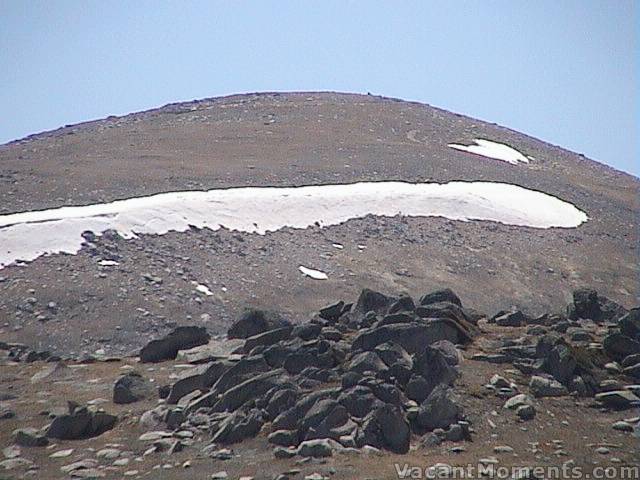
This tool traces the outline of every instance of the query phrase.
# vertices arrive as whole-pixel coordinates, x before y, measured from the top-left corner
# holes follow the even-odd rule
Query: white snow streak
[[[512,225],[540,228],[561,227],[569,228],[576,227],[587,220],[587,215],[571,204],[544,193],[509,184],[488,182],[454,182],[446,183],[365,182],[350,184],[291,187],[249,187],[165,193],[87,206],[67,207],[5,215],[0,216],[0,268],[19,261],[30,261],[43,255],[62,253],[77,254],[83,243],[82,232],[90,230],[99,235],[106,230],[114,228],[123,238],[133,238],[140,234],[165,234],[171,231],[186,231],[192,226],[217,230],[223,226],[232,230],[262,234],[286,227],[302,229],[318,223],[322,226],[335,225],[371,214],[379,216],[435,216],[458,220],[487,220]]]
[[[313,279],[318,280],[326,280],[328,279],[328,275],[324,272],[312,269],[306,267],[301,265],[300,267],[299,265],[299,270],[305,275]]]
[[[207,296],[212,296],[213,294],[209,288],[205,285],[201,284],[197,284],[195,288],[195,290]]]
[[[507,162],[516,166],[519,163],[529,163],[529,159],[520,152],[509,146],[499,143],[482,139],[474,139],[475,145],[471,145],[467,146],[458,144],[448,144],[449,147],[459,150]]]

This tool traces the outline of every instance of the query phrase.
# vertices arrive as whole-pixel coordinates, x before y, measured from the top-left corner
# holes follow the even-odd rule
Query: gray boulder
[[[12,435],[14,444],[24,447],[40,447],[48,445],[48,439],[38,430],[34,428],[24,428],[15,430]]]
[[[603,392],[595,395],[595,400],[604,406],[611,409],[620,410],[631,408],[633,406],[640,406],[640,398],[630,391],[626,390],[615,390],[613,391]]]
[[[421,405],[416,420],[417,424],[424,430],[431,431],[437,428],[445,429],[462,418],[463,410],[452,390],[449,386],[443,385],[439,385],[434,389],[426,400]]]
[[[349,364],[348,370],[360,373],[368,372],[377,373],[387,370],[387,366],[380,358],[377,354],[371,351],[366,351],[354,355]]]
[[[566,387],[553,378],[549,378],[540,376],[532,376],[529,386],[532,394],[536,397],[555,397],[568,395],[568,391]]]
[[[136,402],[151,397],[155,395],[155,390],[152,384],[139,373],[134,371],[121,376],[115,383],[113,391],[113,402],[117,404],[126,404]]]
[[[228,338],[246,338],[254,336],[267,331],[291,326],[290,322],[284,319],[275,312],[253,309],[247,309],[235,323],[228,329]]]
[[[206,344],[210,341],[210,336],[204,327],[190,326],[182,326],[174,329],[166,336],[161,339],[150,341],[140,352],[140,361],[144,363],[151,362],[160,362],[166,360],[175,359],[179,350],[185,350]]]
[[[117,417],[109,414],[101,410],[91,410],[85,406],[81,406],[69,401],[69,413],[67,414],[56,416],[46,431],[46,437],[67,440],[86,438],[97,436],[113,428],[117,421]]]
[[[632,339],[632,338],[621,333],[611,333],[604,338],[603,343],[603,348],[609,357],[615,360],[621,360],[630,355],[634,355],[640,353],[640,342]]]
[[[239,411],[231,414],[224,420],[220,424],[218,429],[212,437],[212,443],[230,444],[239,442],[247,438],[253,437],[257,435],[265,422],[261,411],[257,409],[253,409],[246,413]]]
[[[441,340],[448,340],[454,343],[465,343],[470,339],[463,330],[452,321],[438,320],[425,323],[412,323],[387,325],[366,330],[359,334],[352,343],[352,350],[372,350],[382,343],[393,342],[400,345],[410,354],[422,352],[424,347]]]
[[[459,297],[449,288],[444,289],[438,290],[425,295],[420,298],[420,305],[427,305],[435,303],[443,302],[447,302],[452,303],[462,308],[462,303]]]
[[[572,377],[577,366],[577,360],[570,346],[564,343],[560,343],[553,347],[542,363],[542,369],[553,376],[557,380],[562,383],[568,382]]]

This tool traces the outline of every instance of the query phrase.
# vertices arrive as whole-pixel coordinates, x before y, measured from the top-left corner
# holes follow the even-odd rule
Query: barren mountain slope
[[[449,286],[474,305],[490,313],[514,303],[532,313],[563,308],[575,286],[588,285],[629,308],[638,302],[638,179],[572,153],[508,129],[419,104],[369,96],[328,93],[242,95],[171,105],[155,110],[62,128],[0,147],[0,214],[109,201],[160,192],[248,186],[290,186],[390,180],[446,182],[454,180],[507,182],[547,193],[578,206],[590,219],[576,229],[536,229],[489,222],[461,222],[438,218],[363,218],[329,228],[287,229],[265,235],[200,230],[134,239],[102,238],[76,256],[57,255],[0,270],[0,326],[3,338],[71,353],[104,348],[109,352],[128,351],[175,324],[202,323],[213,332],[223,332],[242,307],[251,306],[269,307],[297,320],[337,298],[354,298],[363,286],[395,294],[407,292],[415,296],[438,287]],[[471,143],[476,137],[504,143],[533,158],[530,163],[515,165],[451,149],[447,143]],[[299,274],[300,264],[328,273],[328,281],[317,281]],[[119,258],[118,266],[100,267],[97,260],[113,254]],[[195,284],[206,284],[214,294],[208,297],[195,290]]]

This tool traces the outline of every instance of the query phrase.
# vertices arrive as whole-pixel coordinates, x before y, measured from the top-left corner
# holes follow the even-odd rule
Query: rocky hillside
[[[628,471],[637,476],[640,429],[640,309],[629,310],[589,289],[576,290],[567,310],[533,317],[511,308],[489,317],[469,307],[450,289],[436,290],[415,300],[405,295],[394,297],[365,288],[353,304],[341,300],[318,311],[310,320],[295,326],[275,312],[249,309],[235,321],[224,338],[213,338],[203,327],[183,326],[147,343],[135,358],[110,357],[103,352],[83,359],[68,359],[15,344],[3,344],[1,442],[5,459],[0,464],[11,478],[181,478],[242,479],[419,478],[436,471],[446,475],[454,466],[467,464],[483,470],[514,468],[514,479],[544,479],[544,467],[566,468],[571,472],[594,472],[600,467],[620,475]]]
[[[411,182],[487,181],[513,184],[552,195],[579,208],[589,219],[578,227],[541,229],[484,221],[461,222],[443,218],[367,217],[324,228],[284,229],[264,235],[193,228],[186,232],[124,240],[118,234],[88,235],[79,255],[55,255],[0,270],[0,338],[78,356],[100,350],[119,355],[133,352],[150,339],[181,325],[200,325],[213,334],[222,334],[246,307],[272,309],[294,323],[336,298],[356,297],[364,287],[416,296],[446,284],[474,305],[492,314],[513,303],[531,316],[562,308],[571,298],[571,290],[587,284],[628,308],[638,303],[638,179],[572,153],[508,129],[420,104],[370,96],[330,93],[293,93],[240,95],[169,105],[156,110],[69,126],[0,146],[0,215],[70,205],[85,205],[164,192],[250,186],[290,186],[395,180]],[[515,148],[527,162],[510,163],[451,148],[448,144],[469,145],[476,139],[488,139]],[[327,273],[328,280],[319,281],[300,274],[300,265]]]

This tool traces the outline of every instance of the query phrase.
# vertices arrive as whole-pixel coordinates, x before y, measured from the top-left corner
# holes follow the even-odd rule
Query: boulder
[[[438,290],[425,295],[420,298],[420,305],[427,305],[435,303],[443,302],[447,302],[452,303],[462,308],[462,303],[459,297],[449,288],[444,289]]]
[[[282,412],[273,420],[272,425],[274,430],[284,429],[289,430],[296,429],[301,418],[304,418],[308,411],[318,402],[325,399],[336,399],[340,391],[340,388],[332,388],[328,389],[320,390],[308,394],[296,402],[294,406]]]
[[[577,360],[571,347],[564,343],[559,343],[551,349],[551,350],[544,360],[542,366],[542,370],[552,375],[557,380],[562,383],[568,382],[572,377],[577,365]]]
[[[414,312],[416,307],[413,300],[410,296],[404,295],[398,298],[395,302],[391,304],[388,310],[388,314],[392,314],[402,312]]]
[[[14,444],[19,446],[26,447],[40,447],[48,445],[48,439],[38,430],[34,428],[24,428],[15,430],[12,435]]]
[[[602,314],[598,298],[598,294],[594,289],[583,288],[573,291],[573,304],[568,310],[569,318],[574,320],[581,319],[590,319],[596,322],[599,322]]]
[[[509,327],[518,327],[522,326],[526,324],[526,317],[521,311],[517,310],[516,311],[508,312],[494,318],[496,325],[500,326]]]
[[[302,442],[298,447],[297,454],[304,457],[310,457],[319,458],[332,456],[334,450],[341,448],[339,444],[333,440],[329,439],[315,439]]]
[[[166,336],[161,339],[150,341],[140,352],[140,361],[144,363],[151,362],[160,362],[166,360],[175,359],[179,350],[183,350],[190,349],[194,347],[207,344],[211,338],[204,327],[190,326],[182,326],[174,329]]]
[[[366,351],[354,355],[351,360],[348,366],[348,370],[360,373],[368,372],[377,373],[387,370],[387,366],[380,358],[377,354],[372,351]]]
[[[384,403],[379,399],[377,398],[369,387],[362,385],[357,385],[357,386],[342,392],[338,398],[339,403],[343,405],[351,416],[359,418],[363,418],[373,410]]]
[[[319,312],[320,318],[327,320],[331,322],[336,322],[345,312],[345,301],[340,301],[336,303],[323,308]]]
[[[299,395],[298,391],[293,388],[283,388],[277,390],[270,398],[265,409],[268,414],[270,419],[274,419],[281,413],[293,407],[298,399]]]
[[[621,333],[611,333],[604,338],[603,345],[605,352],[609,357],[615,360],[621,360],[630,355],[634,355],[640,353],[640,342],[633,339]]]
[[[639,340],[640,342],[640,308],[634,308],[621,318],[619,319],[618,324],[620,328],[621,333],[626,336],[632,339]]]
[[[460,351],[453,343],[447,340],[442,340],[433,343],[430,347],[440,352],[443,356],[448,364],[452,366],[457,366],[463,361],[463,357]]]
[[[441,428],[445,429],[462,418],[463,410],[452,390],[448,385],[440,385],[435,388],[424,402],[420,406],[416,420],[417,424],[424,430],[431,431],[437,428]]]
[[[230,444],[239,442],[247,438],[253,437],[257,435],[265,422],[261,411],[257,409],[253,409],[246,413],[239,411],[231,414],[224,420],[220,424],[218,429],[213,435],[211,440],[213,443]]]
[[[409,451],[411,433],[409,425],[403,414],[401,409],[393,405],[385,404],[372,411],[365,419],[364,424],[369,424],[367,428],[362,430],[370,435],[374,434],[377,438],[373,441],[362,437],[357,443],[377,446],[395,453],[403,454]]]
[[[627,367],[622,370],[624,374],[637,379],[640,379],[640,361],[639,363]]]
[[[448,340],[454,343],[466,343],[471,339],[464,331],[452,321],[439,320],[426,323],[414,323],[387,325],[365,330],[356,337],[352,344],[352,350],[372,350],[382,343],[393,342],[403,347],[408,353],[413,354],[421,352],[424,347],[441,340]]]
[[[246,353],[250,353],[255,348],[259,346],[264,346],[271,345],[289,339],[292,333],[292,327],[289,326],[266,331],[246,338],[242,351]]]
[[[69,413],[67,414],[56,416],[46,431],[46,437],[67,440],[86,438],[97,436],[111,429],[115,426],[117,420],[116,416],[108,414],[101,410],[91,410],[85,406],[81,406],[69,401]]]
[[[536,397],[555,397],[568,395],[568,391],[567,388],[555,379],[539,376],[532,376],[529,386],[532,394]]]
[[[322,330],[322,325],[315,323],[308,323],[306,324],[298,325],[294,328],[292,332],[292,336],[300,338],[305,341],[308,341],[317,338]]]
[[[283,430],[277,430],[268,435],[267,439],[269,443],[280,446],[286,447],[295,446],[299,443],[297,431]]]
[[[365,288],[362,291],[353,309],[354,316],[358,317],[362,317],[369,312],[373,311],[377,314],[382,314],[386,313],[389,306],[396,300],[392,297],[389,297],[381,293]]]
[[[155,395],[155,390],[152,384],[139,373],[134,371],[121,376],[115,383],[113,391],[113,402],[117,404],[126,404],[149,398]]]
[[[512,397],[505,402],[503,408],[508,409],[514,410],[521,406],[526,405],[533,405],[533,400],[525,394],[519,394]]]
[[[374,351],[387,367],[392,368],[394,365],[401,366],[409,370],[413,368],[413,359],[403,347],[393,342],[385,342],[375,347]]]
[[[290,383],[287,376],[283,374],[282,370],[275,370],[252,377],[237,385],[221,393],[220,395],[211,406],[212,410],[220,412],[225,411],[232,412],[236,410],[247,402],[264,394],[273,388],[293,388],[294,384]],[[193,411],[204,404],[189,405],[189,411]],[[213,393],[219,393],[215,389]]]
[[[619,410],[627,409],[633,406],[640,406],[640,398],[630,391],[626,390],[616,390],[612,391],[604,392],[595,395],[595,400],[608,408]]]
[[[253,309],[247,309],[235,323],[228,329],[228,338],[241,338],[245,339],[267,331],[291,326],[290,322],[284,319],[275,312]]]

